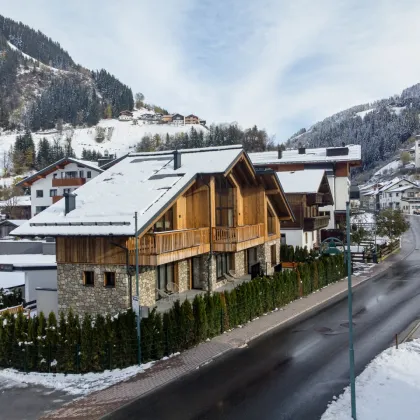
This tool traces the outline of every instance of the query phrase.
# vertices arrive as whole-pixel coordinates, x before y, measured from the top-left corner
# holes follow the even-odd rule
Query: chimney
[[[298,154],[305,154],[306,152],[306,148],[304,147],[299,147],[298,150]]]
[[[278,159],[282,159],[282,150],[279,144],[278,149]]]
[[[174,170],[176,170],[180,168],[181,166],[181,153],[177,150],[175,150],[174,153]]]
[[[76,208],[76,194],[69,193],[65,193],[67,194],[64,194],[65,200],[65,215],[66,215],[70,212]]]

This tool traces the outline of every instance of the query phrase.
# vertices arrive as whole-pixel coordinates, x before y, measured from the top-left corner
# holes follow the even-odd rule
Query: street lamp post
[[[356,411],[355,379],[354,353],[353,340],[353,331],[352,298],[352,291],[351,268],[351,260],[350,237],[350,205],[349,200],[346,204],[346,225],[347,247],[347,265],[348,287],[348,310],[349,332],[349,350],[350,372],[351,405],[351,413],[353,420],[357,420]]]
[[[135,222],[135,259],[136,281],[136,289],[137,303],[138,307],[136,308],[137,336],[137,359],[139,366],[141,363],[141,339],[140,320],[141,314],[140,305],[139,282],[139,276],[138,245],[138,216],[136,211],[134,216]]]

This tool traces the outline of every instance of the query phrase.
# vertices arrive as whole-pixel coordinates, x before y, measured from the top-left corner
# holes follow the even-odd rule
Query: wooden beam
[[[278,189],[272,189],[268,190],[265,190],[266,195],[274,195],[278,194],[281,195],[281,191]]]
[[[244,225],[243,224],[243,201],[242,192],[240,186],[232,172],[229,174],[229,178],[232,183],[235,187],[235,198],[236,220],[238,226]]]
[[[215,177],[211,175],[209,184],[210,186],[210,191],[211,215],[210,213],[211,226],[214,227],[216,226],[216,214],[215,210],[216,206],[215,187]]]

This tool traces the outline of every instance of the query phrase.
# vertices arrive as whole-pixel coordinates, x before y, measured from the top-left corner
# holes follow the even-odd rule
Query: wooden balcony
[[[236,227],[217,227],[213,228],[213,249],[217,252],[236,252],[265,243],[264,242],[264,237],[265,233],[264,224],[260,222],[260,224],[240,226]]]
[[[325,228],[328,226],[330,218],[329,216],[316,216],[318,217],[314,217],[304,218],[304,231],[312,231],[320,229]]]
[[[52,186],[55,187],[77,187],[85,184],[86,180],[86,178],[53,178],[52,182]]]
[[[200,254],[209,252],[209,228],[200,228],[198,229],[193,229],[152,233],[146,234],[139,239],[139,264],[155,266],[195,256]],[[129,239],[128,243],[128,247],[131,259],[131,263],[134,263],[135,257],[135,237]]]
[[[324,194],[320,193],[313,193],[307,195],[307,204],[308,206],[317,205],[322,205],[323,203]]]
[[[64,197],[62,196],[53,196],[52,198],[52,202],[53,204],[57,202]]]

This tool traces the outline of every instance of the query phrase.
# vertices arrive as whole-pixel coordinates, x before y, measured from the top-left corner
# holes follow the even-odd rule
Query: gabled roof
[[[98,163],[84,160],[82,160],[70,157],[65,157],[44,168],[16,184],[18,186],[27,186],[31,184],[39,179],[39,177],[45,176],[58,170],[60,166],[65,166],[71,163],[74,163],[82,166],[99,172],[103,172],[103,169],[99,168]]]
[[[398,178],[394,178],[394,179],[390,181],[381,188],[379,190],[380,193],[384,192],[388,190],[396,185],[400,183],[404,183],[404,182],[412,184],[413,187],[417,187],[418,185],[406,179],[402,178],[403,179]]]
[[[184,118],[190,118],[190,117],[194,118],[198,118],[199,117],[193,114],[189,114],[191,115],[188,115]]]
[[[279,177],[281,183],[286,194],[289,193],[303,194],[306,193],[318,193],[320,187],[325,175],[325,170],[321,169],[306,170],[287,172],[277,172],[277,176]]]
[[[159,214],[171,206],[176,198],[190,187],[200,174],[226,174],[241,156],[246,156],[241,145],[208,148],[181,150],[181,168],[174,170],[174,151],[131,154],[109,169],[76,190],[76,209],[65,215],[64,212],[65,200],[60,200],[33,218],[29,222],[14,230],[13,235],[23,236],[40,235],[44,236],[79,235],[112,235],[133,236],[135,231],[134,222],[134,213],[138,212],[138,232],[142,233]]]
[[[280,160],[278,157],[278,151],[261,152],[249,154],[251,160],[254,165],[261,166],[269,164],[309,163],[336,162],[350,162],[354,161],[356,162],[361,161],[361,145],[349,145],[345,148],[348,148],[348,154],[328,156],[327,154],[327,150],[336,149],[344,149],[342,148],[321,148],[305,149],[305,153],[299,154],[298,149],[282,151],[282,156]]]

